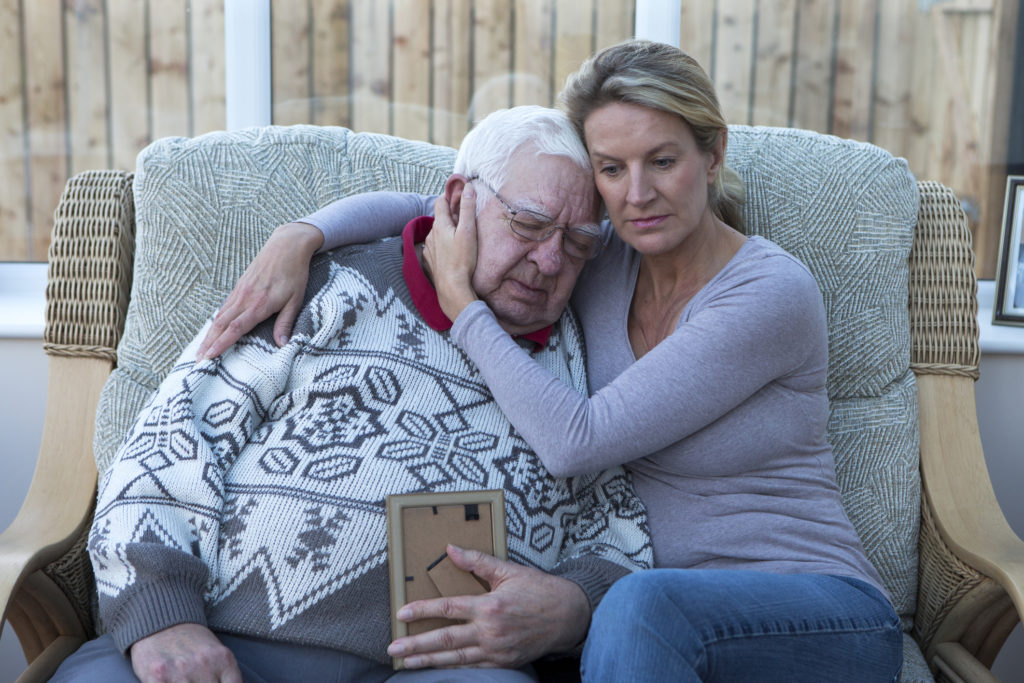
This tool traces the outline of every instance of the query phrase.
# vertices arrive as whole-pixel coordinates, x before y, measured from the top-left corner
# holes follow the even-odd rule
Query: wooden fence
[[[801,127],[872,142],[908,159],[915,175],[951,184],[972,212],[981,276],[993,277],[1001,213],[1017,0],[683,0],[680,43],[704,64],[714,79],[730,122]],[[224,127],[224,17],[222,0],[0,0],[0,141],[5,182],[0,187],[0,260],[44,260],[53,209],[67,177],[89,167],[133,168],[135,154],[152,139],[168,135],[194,135]],[[588,55],[633,33],[633,0],[271,0],[273,122],[329,124],[457,145],[473,120],[499,107],[531,103],[551,105],[566,76]]]

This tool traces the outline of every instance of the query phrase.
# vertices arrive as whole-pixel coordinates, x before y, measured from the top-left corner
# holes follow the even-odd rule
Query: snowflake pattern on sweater
[[[195,364],[196,337],[127,434],[113,465],[103,476],[89,549],[96,576],[102,622],[123,650],[136,640],[175,623],[197,621],[218,630],[257,637],[336,648],[385,662],[390,639],[384,498],[388,494],[497,488],[505,490],[509,559],[577,581],[594,604],[617,577],[652,564],[645,512],[622,469],[562,481],[551,477],[497,407],[473,364],[445,333],[432,330],[419,317],[401,275],[401,244],[397,240],[335,251],[314,262],[306,304],[286,347],[273,345],[267,322],[218,359]],[[538,361],[580,392],[586,390],[581,333],[573,316],[566,313],[545,348],[534,353]]]

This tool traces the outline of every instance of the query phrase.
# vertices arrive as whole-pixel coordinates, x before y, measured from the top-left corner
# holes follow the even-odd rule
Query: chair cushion
[[[909,366],[908,261],[918,209],[917,185],[904,161],[875,146],[801,130],[759,127],[731,126],[726,161],[745,182],[747,233],[766,236],[803,261],[814,274],[822,291],[829,320],[830,359],[827,385],[832,408],[827,433],[835,453],[837,476],[848,513],[908,628],[916,601],[917,545],[920,508],[919,450],[915,380]]]
[[[903,641],[903,667],[900,679],[901,683],[934,683],[934,678],[916,641],[909,634],[904,634]]]

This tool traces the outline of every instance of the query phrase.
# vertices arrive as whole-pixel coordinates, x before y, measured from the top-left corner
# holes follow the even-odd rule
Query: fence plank
[[[473,0],[435,0],[434,7],[433,90],[434,116],[432,128],[432,141],[439,144],[457,147],[468,130],[471,80],[472,74],[470,62],[471,42],[465,38],[471,35],[472,28],[471,13]]]
[[[225,81],[225,21],[223,0],[190,0],[190,24],[192,53],[189,58],[193,108],[193,124],[191,134],[197,135],[211,131],[224,129],[226,124]]]
[[[64,15],[66,30],[67,97],[70,162],[70,173],[75,174],[88,169],[109,168],[107,129],[107,84],[105,62],[103,0],[66,0]]]
[[[29,256],[29,246],[31,230],[26,204],[27,189],[24,152],[26,131],[23,113],[22,50],[21,25],[17,2],[9,0],[0,3],[0,62],[7,67],[0,70],[0,173],[4,179],[0,186],[0,260],[27,260]]]
[[[394,6],[393,75],[394,82],[392,107],[395,135],[420,140],[428,140],[430,133],[430,32],[423,28],[430,25],[430,4],[421,0],[395,0]]]
[[[877,56],[878,63],[873,116],[873,142],[899,156],[905,155],[905,149],[911,87],[910,81],[911,69],[906,53],[907,47],[913,44],[915,25],[913,18],[918,6],[914,1],[880,2],[880,15]]]
[[[910,103],[908,108],[909,124],[906,143],[906,157],[911,170],[920,179],[936,179],[941,177],[939,170],[941,166],[941,149],[939,137],[944,124],[946,94],[939,80],[934,57],[936,48],[929,12],[918,12],[913,19],[915,24],[912,54]]]
[[[112,165],[116,168],[131,170],[135,168],[135,159],[138,153],[151,139],[149,118],[148,77],[146,49],[146,37],[147,31],[145,3],[141,3],[136,0],[107,0],[107,10],[109,18],[110,116]]]
[[[388,3],[355,2],[352,6],[352,71],[353,75],[352,90],[353,101],[352,110],[352,128],[357,131],[388,133],[390,129],[390,98],[391,94],[388,51],[383,47],[390,44]]]
[[[696,60],[705,70],[712,79],[716,80],[716,72],[713,57],[713,46],[716,29],[714,18],[714,2],[710,1],[682,2],[680,25],[680,47]]]
[[[292,0],[271,0],[271,64],[272,86],[272,122],[278,125],[289,125],[312,122],[313,118],[313,94],[311,90],[311,71],[310,46],[311,20],[309,3]]]
[[[312,7],[312,79],[311,91],[307,96],[312,98],[310,122],[320,125],[331,125],[351,127],[350,39],[351,3],[347,0],[316,0]]]
[[[779,0],[772,2],[760,2],[757,26],[757,49],[753,87],[753,102],[752,121],[755,125],[788,126],[791,117],[790,104],[790,94],[793,88],[794,46],[797,7],[796,0]]]
[[[878,0],[839,0],[838,22],[834,84],[832,131],[835,135],[867,141],[871,138],[871,113],[873,81],[871,64],[875,53],[875,31]]]
[[[596,26],[594,46],[594,52],[623,41],[634,35],[635,15],[635,0],[596,0]],[[561,84],[556,84],[556,90],[560,88]]]
[[[1014,55],[1019,37],[1016,31],[1020,3],[1015,0],[998,0],[993,10],[993,23],[990,43],[991,51],[987,62],[993,76],[989,99],[985,102],[981,118],[985,122],[982,154],[987,158],[987,193],[984,197],[975,247],[977,255],[977,272],[979,277],[990,279],[995,276],[1003,209],[1009,150],[1008,143],[1011,119],[1014,84]]]
[[[717,73],[716,88],[722,110],[727,121],[743,124],[751,123],[750,99],[753,86],[751,75],[753,59],[755,0],[719,0],[717,36],[714,57]]]
[[[512,69],[511,48],[511,35],[512,21],[510,5],[503,0],[477,0],[473,4],[474,11],[473,28],[472,98],[470,105],[470,119],[473,124],[494,110],[510,106],[511,89],[507,74]]]
[[[179,0],[164,0],[149,3],[149,74],[150,78],[152,134],[155,139],[167,136],[191,136],[189,104],[186,2]]]
[[[536,104],[551,106],[562,82],[555,79],[552,64],[554,41],[552,22],[554,7],[553,0],[516,0],[514,7],[514,31],[512,101],[514,105]]]
[[[832,60],[834,12],[831,0],[800,0],[798,4],[799,22],[797,37],[797,50],[796,85],[792,123],[794,127],[809,129],[824,133],[830,132],[830,83],[832,72]]]
[[[560,89],[569,75],[577,70],[582,62],[593,53],[593,33],[592,29],[594,7],[593,0],[580,0],[576,2],[569,0],[556,0],[555,7],[554,68],[554,78]]]
[[[31,260],[44,260],[52,222],[52,213],[66,181],[68,168],[65,123],[66,112],[64,95],[65,79],[63,59],[62,3],[58,0],[40,0],[23,4],[25,32],[26,78],[29,141],[31,202],[30,215],[32,230],[27,256]]]

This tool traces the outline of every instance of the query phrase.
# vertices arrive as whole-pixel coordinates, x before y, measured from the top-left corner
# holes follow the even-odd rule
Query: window
[[[1009,147],[1018,2],[1001,0],[408,0],[0,0],[0,18],[6,35],[0,47],[0,117],[5,181],[0,188],[0,262],[45,260],[52,211],[68,176],[90,167],[133,168],[135,154],[152,139],[167,135],[196,135],[226,126],[225,4],[269,7],[270,122],[280,125],[310,123],[386,133],[456,146],[473,120],[498,107],[529,103],[551,105],[567,74],[596,49],[633,35],[635,18],[656,10],[678,18],[679,44],[703,63],[716,83],[728,119],[735,123],[800,127],[871,142],[907,159],[915,176],[949,184],[963,200],[975,232],[979,276],[993,277]]]

